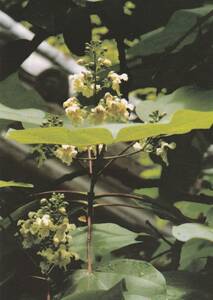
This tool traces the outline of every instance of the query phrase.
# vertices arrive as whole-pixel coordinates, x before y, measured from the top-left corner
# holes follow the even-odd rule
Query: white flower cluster
[[[96,107],[92,109],[91,108],[91,113],[90,117],[92,121],[93,122],[99,124],[99,123],[108,122],[126,122],[129,118],[130,113],[134,108],[134,106],[127,101],[127,100],[123,98],[119,98],[118,96],[113,96],[111,93],[107,92]]]
[[[27,249],[34,247],[37,251],[37,255],[42,257],[40,264],[41,269],[43,273],[47,273],[52,266],[57,266],[66,269],[67,265],[71,263],[72,259],[79,259],[78,254],[72,251],[72,232],[76,229],[75,225],[70,223],[68,217],[66,207],[68,204],[64,199],[64,194],[56,194],[54,192],[50,199],[45,198],[40,201],[41,205],[41,208],[34,212],[28,212],[28,219],[18,221],[19,231],[22,238],[22,246]]]
[[[170,143],[168,143],[160,139],[157,143],[156,145],[154,140],[154,143],[153,141],[147,142],[147,138],[143,140],[139,141],[134,144],[133,147],[135,151],[141,151],[143,150],[144,152],[156,154],[157,156],[161,157],[162,161],[168,166],[169,164],[167,155],[168,153],[168,149],[173,150],[176,148],[176,144],[174,142]]]
[[[121,97],[120,87],[122,83],[128,80],[128,77],[126,73],[120,75],[113,71],[110,71],[102,81],[96,73],[112,65],[109,59],[105,58],[103,52],[96,50],[101,56],[87,64],[83,59],[78,60],[80,64],[84,65],[89,69],[79,74],[71,75],[70,80],[71,90],[77,95],[66,100],[63,105],[67,116],[71,121],[73,125],[80,125],[84,122],[96,124],[100,124],[104,122],[127,122],[130,116],[130,112],[134,109],[133,105],[129,104],[127,100]],[[95,100],[96,105],[92,105],[90,101],[85,102],[89,104],[84,107],[81,103],[82,96],[86,98],[91,98],[91,101]],[[103,92],[108,89],[110,92]],[[98,102],[96,97],[100,97]],[[98,96],[102,94],[103,96]]]

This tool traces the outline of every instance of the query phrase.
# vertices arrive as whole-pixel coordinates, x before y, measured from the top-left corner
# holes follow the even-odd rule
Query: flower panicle
[[[24,249],[35,248],[37,251],[37,255],[41,257],[40,266],[41,270],[44,274],[47,273],[51,266],[55,266],[66,269],[69,264],[74,260],[79,259],[79,255],[72,250],[72,233],[76,228],[75,224],[70,223],[67,210],[68,202],[65,201],[63,194],[53,193],[49,199],[44,198],[40,200],[40,208],[36,211],[30,211],[28,214],[28,218],[24,220],[19,220],[17,224],[19,228],[19,234],[22,240],[22,245]]]
[[[70,75],[69,79],[71,88],[71,93],[75,95],[64,102],[64,107],[66,115],[74,126],[82,125],[83,123],[100,124],[110,122],[125,122],[129,121],[131,111],[134,109],[132,104],[122,97],[120,86],[124,82],[128,81],[128,75],[124,73],[120,75],[113,71],[106,72],[106,69],[112,66],[111,60],[105,57],[106,49],[103,49],[101,42],[97,41],[92,41],[91,43],[86,45],[86,53],[89,59],[81,59],[77,62],[84,66],[85,70],[78,74]],[[82,98],[84,99],[83,103],[88,105],[82,105]]]

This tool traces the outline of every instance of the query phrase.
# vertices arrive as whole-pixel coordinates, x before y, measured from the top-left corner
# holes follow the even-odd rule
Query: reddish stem
[[[87,264],[88,273],[91,274],[92,272],[92,262],[93,264],[92,257],[92,223],[93,209],[94,191],[94,183],[95,185],[93,170],[93,163],[91,159],[91,149],[88,149],[88,158],[90,159],[89,162],[89,173],[91,177],[90,191],[89,191],[87,195],[88,199],[87,198],[88,202],[87,223],[87,227],[88,225],[87,232],[87,256],[88,266]]]

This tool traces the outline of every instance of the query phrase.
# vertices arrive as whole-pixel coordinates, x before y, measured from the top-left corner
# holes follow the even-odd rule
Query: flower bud
[[[57,210],[62,214],[66,214],[66,210],[65,207],[61,207]]]
[[[29,212],[28,215],[29,218],[33,218],[34,217],[36,213],[34,212]]]
[[[40,204],[43,205],[47,204],[47,202],[48,202],[46,198],[42,198],[40,201]]]
[[[85,63],[86,63],[84,59],[81,59],[77,60],[77,63],[80,65],[85,65]]]

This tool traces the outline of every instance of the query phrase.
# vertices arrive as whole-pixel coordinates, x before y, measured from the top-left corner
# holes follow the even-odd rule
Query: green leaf
[[[197,219],[201,214],[203,215],[207,215],[207,213],[209,210],[211,206],[212,205],[200,203],[194,202],[190,202],[186,200],[187,201],[180,201],[175,203],[175,206],[180,210],[182,214],[188,217],[193,219]]]
[[[41,143],[48,144],[68,144],[78,146],[83,146],[99,144],[104,143],[108,144],[112,143],[112,136],[110,132],[106,129],[102,128],[78,128],[72,129],[55,127],[53,128],[36,128],[23,130],[13,131],[9,131],[7,135],[8,138],[13,139],[19,142],[26,144],[37,144]]]
[[[164,275],[166,279],[167,284],[167,288],[168,300],[211,300],[213,291],[212,284],[207,276],[204,276],[200,274],[195,274],[187,272],[179,271],[177,272],[170,272],[164,273]]]
[[[206,129],[212,126],[213,120],[213,112],[202,112],[187,110],[182,110],[175,113],[170,123],[164,124],[142,124],[138,125],[136,124],[120,130],[114,142],[129,141],[138,140],[140,139],[164,134],[165,135],[183,134],[188,132],[194,129]],[[196,118],[196,123],[195,121]]]
[[[178,89],[174,92],[168,95],[161,96],[154,101],[148,100],[144,101],[140,101],[140,102],[136,107],[136,112],[140,119],[145,122],[148,122],[150,119],[149,115],[154,111],[158,110],[161,113],[166,113],[167,115],[163,117],[160,123],[168,123],[176,112],[180,110],[206,111],[213,111],[213,102],[211,101],[213,97],[213,89],[203,89],[196,87],[189,86],[183,87]]]
[[[39,125],[44,121],[46,113],[40,110],[36,109],[13,109],[6,106],[2,104],[0,104],[0,119],[3,120],[17,121],[24,122],[32,124]]]
[[[164,124],[143,124],[139,123],[135,124],[129,124],[103,125],[102,128],[97,127],[77,128],[72,129],[64,128],[35,128],[23,130],[17,130],[9,131],[6,136],[8,138],[24,144],[36,144],[40,143],[49,144],[66,144],[78,146],[85,146],[99,144],[110,144],[118,142],[131,141],[164,134],[167,135],[181,134],[186,133],[196,128],[199,129],[206,129],[212,126],[213,112],[202,112],[186,110],[176,112],[170,123]],[[116,129],[116,136],[114,139],[112,134],[114,134]]]
[[[199,271],[200,267],[197,266],[199,265],[194,265],[198,263],[200,264],[203,260],[204,265],[206,262],[206,258],[213,256],[213,243],[202,239],[192,239],[184,244],[182,248],[180,262],[180,267],[179,265],[180,270],[188,270]]]
[[[5,80],[1,82],[0,87],[0,129],[6,127],[10,123],[8,120],[16,121],[31,122],[35,124],[40,125],[43,120],[45,114],[42,110],[46,109],[45,103],[40,96],[35,90],[27,88],[22,84],[18,77],[17,72],[9,77]]]
[[[115,250],[126,246],[132,244],[137,243],[135,240],[138,235],[137,234],[122,227],[118,225],[109,223],[105,223],[101,224],[93,224],[93,236],[92,240],[94,256],[103,256]],[[87,232],[87,227],[79,227],[72,233],[73,241],[73,251],[76,251],[80,255],[80,259],[86,261],[86,254]]]
[[[213,5],[206,5],[201,7],[193,9],[184,9],[176,11],[172,16],[169,21],[165,28],[160,28],[146,34],[142,35],[139,43],[129,49],[128,54],[132,56],[146,56],[155,54],[160,53],[164,53],[168,48],[172,46],[190,30],[197,23],[200,18],[204,17],[213,10]],[[185,46],[193,43],[197,37],[199,29],[192,31],[179,45],[173,52],[177,52]],[[203,24],[208,25],[213,24],[213,17],[211,17]],[[202,33],[205,33],[208,26],[202,26]]]
[[[19,78],[17,73],[15,73],[2,82],[1,81],[0,88],[0,103],[7,105],[12,108],[18,108],[16,109],[27,108],[37,108],[37,109],[46,107],[46,105],[44,101],[41,97],[34,89],[30,88],[26,88]]]
[[[29,188],[33,188],[33,185],[28,183],[24,183],[11,181],[1,181],[0,179],[0,188],[9,187],[22,187]]]
[[[124,280],[122,280],[110,289],[106,291],[90,291],[72,295],[66,297],[61,300],[86,300],[84,299],[91,300],[125,300],[123,294],[124,289],[125,291],[125,284]]]
[[[200,224],[194,223],[187,223],[177,226],[173,226],[172,231],[173,236],[180,241],[185,242],[191,239],[197,238],[204,239],[208,240],[213,242],[213,228]]]
[[[133,295],[138,296],[138,298],[134,298],[143,300],[139,296],[147,300],[166,300],[166,286],[164,278],[161,273],[156,270],[151,264],[142,261],[123,259],[118,259],[120,260],[115,260],[104,266],[99,266],[97,270],[91,274],[88,274],[87,270],[81,270],[77,271],[71,279],[73,285],[68,291],[68,293],[78,294],[82,291],[90,291],[107,290],[113,287],[117,283],[124,279],[126,283],[127,292],[124,293],[125,299],[128,300],[133,299]],[[69,300],[66,297],[62,300]]]

